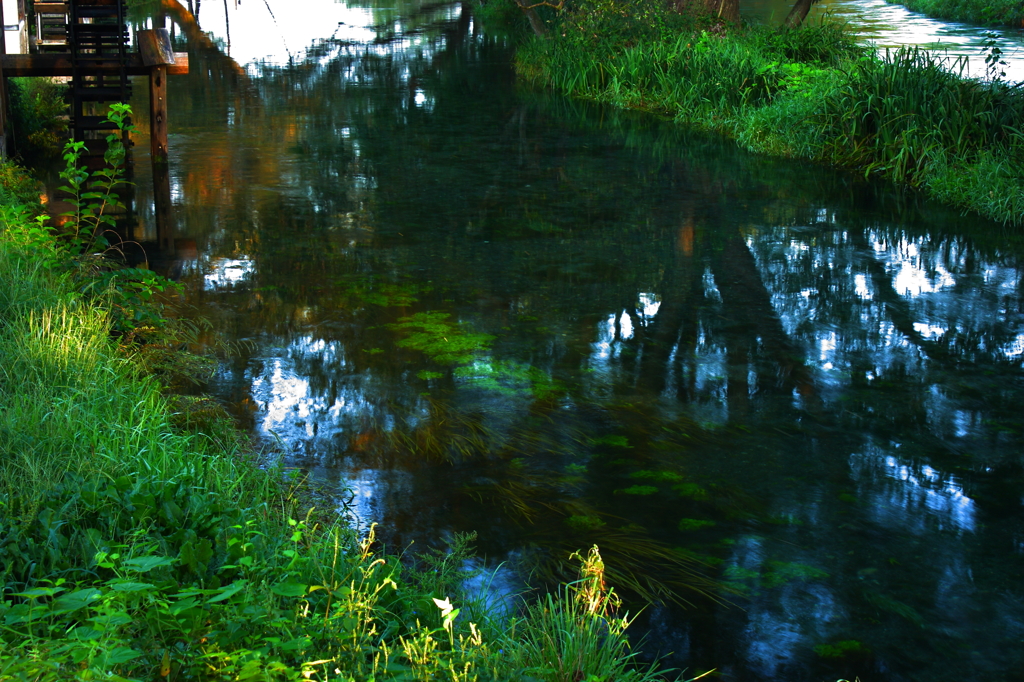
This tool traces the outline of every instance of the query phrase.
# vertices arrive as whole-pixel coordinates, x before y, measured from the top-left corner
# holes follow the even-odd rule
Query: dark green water
[[[617,585],[667,597],[644,611],[635,627],[649,636],[644,651],[692,671],[717,667],[723,680],[1015,680],[1024,666],[1024,301],[1021,240],[989,223],[830,169],[749,156],[730,143],[690,134],[658,121],[516,89],[506,46],[486,37],[457,5],[431,8],[390,26],[395,39],[370,45],[330,39],[293,55],[292,66],[251,66],[243,76],[217,51],[192,50],[192,74],[171,80],[171,182],[176,248],[158,251],[150,208],[139,231],[154,265],[181,276],[192,302],[236,348],[209,388],[286,461],[335,489],[359,523],[376,522],[390,550],[436,545],[455,532],[477,531],[480,554],[498,572],[498,592],[565,571],[570,552],[599,544]],[[141,205],[149,199],[145,158],[139,158]]]

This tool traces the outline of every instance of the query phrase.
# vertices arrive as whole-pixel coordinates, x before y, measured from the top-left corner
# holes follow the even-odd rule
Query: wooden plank
[[[73,76],[70,54],[10,54],[0,56],[0,66],[5,76]],[[188,53],[176,53],[174,53],[174,64],[166,67],[168,75],[188,74],[189,64]],[[128,58],[127,71],[128,75],[148,75],[150,67],[146,66],[138,53],[129,53]],[[117,73],[120,67],[116,59],[90,66],[90,70]]]
[[[136,39],[143,64],[147,66],[162,66],[175,64],[175,56],[172,49],[169,30],[162,28],[147,30],[139,30],[136,35]]]

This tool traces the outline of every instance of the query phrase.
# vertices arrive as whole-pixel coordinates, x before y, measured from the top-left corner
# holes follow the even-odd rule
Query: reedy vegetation
[[[676,12],[660,0],[582,0],[559,12],[549,12],[550,38],[530,38],[517,53],[517,71],[528,80],[575,96],[658,113],[682,123],[730,135],[750,150],[850,167],[924,190],[942,200],[1017,227],[1024,222],[1024,87],[999,80],[984,82],[963,78],[964,63],[946,60],[912,48],[876,56],[838,24],[828,21],[785,31],[763,26],[727,26],[707,17]]]
[[[156,323],[132,311],[154,304],[135,295],[165,286],[155,279],[143,287],[118,285],[114,264],[94,256],[103,219],[93,209],[119,179],[115,174],[97,184],[79,174],[65,180],[80,190],[70,238],[55,236],[28,204],[33,188],[15,168],[0,165],[0,601],[0,679],[209,680],[661,680],[652,670],[635,669],[613,596],[603,583],[603,565],[595,547],[583,560],[581,580],[519,615],[505,616],[485,610],[462,590],[468,538],[457,538],[450,552],[426,557],[423,570],[409,570],[396,558],[374,552],[373,532],[362,538],[342,523],[311,508],[306,497],[274,467],[262,466],[231,429],[181,429],[158,382],[139,365],[137,330]],[[76,173],[73,147],[68,172]]]

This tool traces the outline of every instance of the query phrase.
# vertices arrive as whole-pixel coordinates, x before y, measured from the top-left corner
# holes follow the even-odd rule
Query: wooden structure
[[[167,75],[188,73],[188,54],[172,52],[169,34],[166,29],[142,30],[136,33],[137,52],[129,49],[129,35],[125,21],[124,0],[68,0],[64,2],[35,2],[35,33],[31,54],[6,54],[0,33],[0,158],[6,154],[6,79],[10,76],[69,77],[70,128],[75,140],[86,142],[89,154],[81,160],[88,166],[101,166],[107,134],[116,127],[104,116],[109,103],[129,101],[131,90],[130,76],[148,76],[150,96],[150,132],[157,233],[161,249],[171,252],[174,245],[174,230],[167,163]],[[125,133],[126,148],[131,148]]]
[[[131,92],[130,75],[148,75],[150,82],[152,159],[155,164],[167,163],[166,76],[188,72],[187,53],[172,53],[166,29],[138,32],[139,52],[128,50],[129,36],[125,20],[124,0],[68,0],[68,2],[35,2],[36,22],[35,53],[0,55],[0,79],[15,76],[70,76],[71,130],[75,140],[104,140],[112,127],[104,115],[105,105],[114,102],[128,102]],[[5,122],[0,111],[0,127]]]

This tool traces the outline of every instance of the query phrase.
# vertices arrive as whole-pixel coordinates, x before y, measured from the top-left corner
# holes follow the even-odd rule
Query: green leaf
[[[213,603],[225,600],[236,594],[248,586],[248,581],[243,579],[234,582],[223,588],[213,597],[207,600],[207,603]]]
[[[98,667],[104,668],[118,665],[135,659],[142,655],[142,652],[137,650],[126,647],[117,647],[113,649],[100,654],[94,664]]]
[[[271,591],[275,594],[286,597],[298,598],[304,596],[307,592],[306,586],[302,584],[291,582],[277,584],[271,587]]]
[[[128,593],[141,592],[147,591],[155,588],[154,584],[128,581],[118,581],[109,583],[112,590],[116,592]]]
[[[144,573],[160,567],[173,565],[175,559],[165,556],[142,556],[128,559],[123,562],[123,567],[140,573]]]

